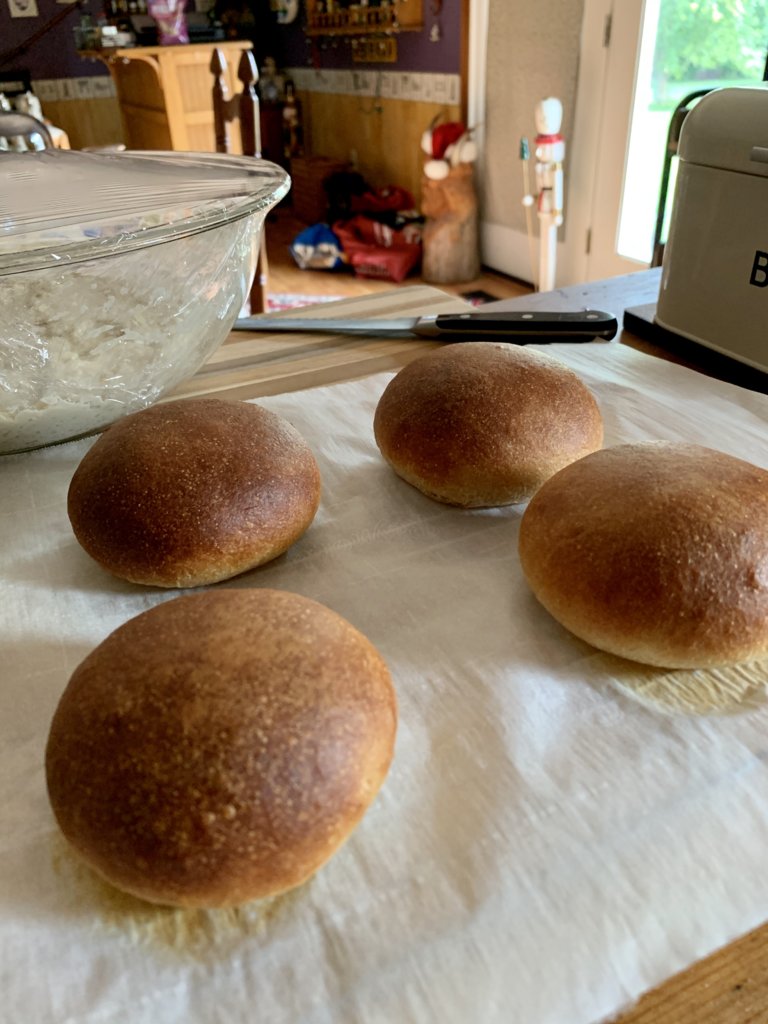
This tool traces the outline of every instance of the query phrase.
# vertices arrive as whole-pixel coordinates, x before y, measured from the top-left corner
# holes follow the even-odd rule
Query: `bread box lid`
[[[688,113],[682,127],[677,154],[681,160],[720,169],[768,177],[768,83],[761,85],[733,87],[714,90],[703,97]]]

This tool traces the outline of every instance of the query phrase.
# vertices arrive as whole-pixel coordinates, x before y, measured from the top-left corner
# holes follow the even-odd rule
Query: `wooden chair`
[[[225,78],[227,65],[223,51],[218,47],[213,50],[210,69],[215,78],[212,91],[216,148],[217,152],[226,153],[230,152],[229,124],[238,121],[243,155],[261,157],[261,143],[259,102],[255,88],[258,76],[255,60],[250,51],[243,51],[236,74],[243,87],[238,95],[229,97]],[[257,266],[249,297],[251,314],[264,313],[268,308],[268,267],[265,232],[262,228]]]

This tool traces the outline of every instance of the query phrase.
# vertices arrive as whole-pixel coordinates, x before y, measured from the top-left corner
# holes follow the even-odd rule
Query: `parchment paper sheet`
[[[191,913],[153,908],[117,894],[82,868],[57,835],[44,788],[43,755],[51,715],[72,670],[108,633],[134,615],[177,594],[121,583],[102,572],[76,544],[65,513],[68,481],[91,440],[0,460],[0,788],[0,1021],[16,1024],[203,1024],[410,1024],[586,1024],[605,1019],[672,974],[768,918],[768,707],[717,717],[668,716],[647,708],[612,687],[599,654],[561,629],[532,599],[519,568],[515,547],[522,508],[466,512],[435,504],[398,479],[378,455],[371,428],[374,406],[391,374],[366,380],[264,399],[261,404],[287,417],[311,443],[324,477],[322,506],[310,531],[284,557],[224,586],[281,588],[312,596],[346,617],[377,645],[390,666],[399,697],[400,723],[394,764],[382,792],[350,841],[312,881],[290,895],[230,913]],[[597,396],[606,421],[606,444],[650,438],[684,439],[768,464],[768,400],[621,346],[540,346],[576,369]]]

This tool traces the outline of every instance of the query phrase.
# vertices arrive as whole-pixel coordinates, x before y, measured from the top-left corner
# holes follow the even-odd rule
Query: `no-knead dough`
[[[374,646],[342,617],[312,600],[278,590],[215,590],[173,599],[137,616],[112,633],[76,669],[54,714],[45,755],[50,802],[63,833],[85,861],[116,887],[155,903],[196,907],[227,906],[285,891],[306,881],[353,831],[385,778],[391,760],[396,728],[396,701],[387,668]]]
[[[695,668],[734,664],[768,655],[768,472],[740,459],[701,446],[667,442],[620,445],[597,452],[560,471],[535,494],[522,518],[519,542],[521,565],[534,594],[555,619],[581,639],[615,655],[664,668]]]
[[[278,556],[294,543],[310,526],[319,505],[320,477],[316,461],[306,442],[286,420],[254,404],[210,399],[190,399],[154,406],[131,415],[112,426],[94,443],[77,468],[69,488],[68,513],[77,540],[94,559],[114,575],[136,583],[166,587],[194,587],[232,577]]]
[[[524,501],[558,469],[602,446],[603,422],[595,400],[577,375],[559,361],[528,348],[491,342],[455,343],[415,360],[399,372],[386,387],[375,412],[374,431],[379,450],[398,475],[433,499],[462,507],[491,507]]]

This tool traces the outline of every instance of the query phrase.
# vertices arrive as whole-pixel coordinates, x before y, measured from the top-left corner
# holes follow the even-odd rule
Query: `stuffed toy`
[[[441,180],[447,177],[451,169],[462,163],[473,163],[477,158],[477,147],[472,136],[472,129],[467,129],[461,122],[450,122],[438,125],[434,120],[429,129],[424,132],[421,139],[421,149],[429,158],[423,166],[424,175],[433,180]]]

